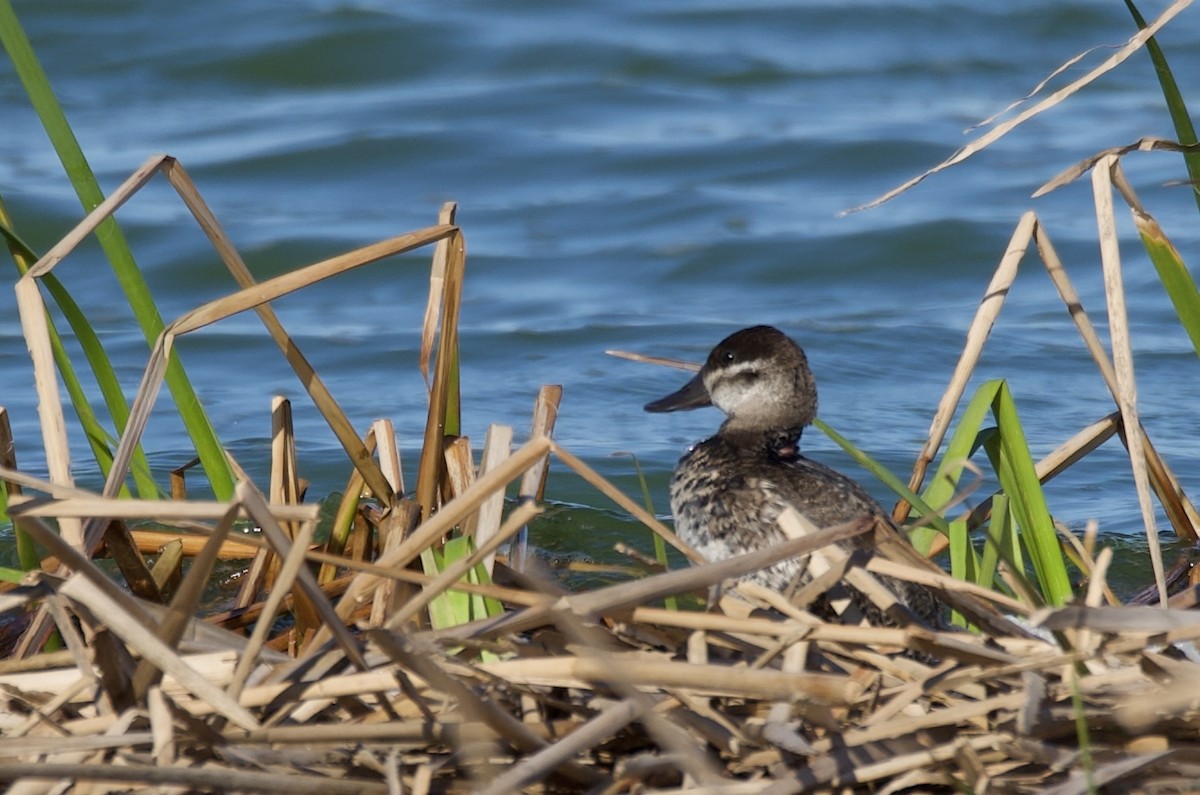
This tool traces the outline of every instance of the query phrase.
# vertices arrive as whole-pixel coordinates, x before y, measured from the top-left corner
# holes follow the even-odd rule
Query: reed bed
[[[1139,420],[1115,229],[1114,196],[1123,198],[1200,352],[1200,296],[1176,252],[1123,177],[1119,160],[1132,152],[1179,145],[1148,140],[1100,153],[1046,185],[1048,191],[1091,173],[1113,354],[1105,350],[1038,217],[1022,217],[989,285],[907,487],[824,425],[820,426],[901,496],[893,514],[916,545],[904,544],[882,519],[819,529],[785,512],[779,546],[705,564],[652,515],[552,439],[562,388],[544,385],[535,400],[529,438],[514,449],[512,427],[493,424],[478,455],[460,429],[457,329],[467,250],[450,203],[435,223],[257,283],[179,162],[163,154],[150,159],[41,258],[23,248],[17,299],[35,373],[47,479],[23,473],[0,406],[0,507],[13,522],[27,572],[0,587],[0,780],[13,792],[739,793],[956,791],[998,792],[1192,791],[1200,775],[1200,611],[1200,581],[1185,560],[1167,570],[1156,543],[1154,497],[1178,536],[1196,539],[1200,516]],[[237,291],[185,313],[157,331],[138,392],[113,418],[119,441],[111,451],[88,430],[105,483],[97,494],[74,484],[60,376],[85,429],[96,426],[79,404],[42,291],[78,321],[53,271],[87,236],[113,227],[115,211],[160,175],[170,183],[232,275]],[[162,385],[171,386],[176,338],[253,309],[347,453],[348,481],[327,541],[314,543],[318,508],[305,502],[288,401],[272,402],[271,478],[263,492],[228,455],[214,460],[213,433],[196,442],[214,500],[189,495],[189,461],[172,472],[168,499],[150,482],[140,443]],[[272,310],[271,301],[359,267],[409,267],[405,253],[433,249],[420,359],[430,406],[412,487],[406,485],[393,427],[384,419],[356,428]],[[1031,460],[1011,395],[1002,381],[985,384],[959,413],[968,382],[1021,263],[1034,248],[1115,402],[1115,412],[1078,431],[1042,462]],[[570,470],[694,564],[680,569],[630,554],[639,576],[585,592],[568,592],[527,553],[527,526],[538,516],[549,466]],[[1156,583],[1128,605],[1106,585],[1111,553],[1054,525],[1040,486],[1112,437],[1126,445],[1153,561]],[[898,606],[879,576],[916,582],[938,595],[954,625],[924,627]],[[1179,1],[1101,67],[962,151],[953,165],[1130,55],[1187,3]],[[1002,489],[970,510],[951,516],[971,451],[982,445],[992,459]],[[739,581],[742,576],[794,555],[809,558],[812,581],[781,594]],[[226,606],[205,605],[204,591],[221,559],[242,561],[241,587]],[[888,625],[867,625],[845,597],[844,582],[874,601]],[[872,552],[847,553],[837,542],[873,533]],[[928,560],[948,547],[951,574]]]
[[[1008,619],[992,603],[1016,616],[1029,612],[1021,604],[952,579],[928,565],[846,557],[828,544],[873,529],[864,524],[805,531],[775,549],[572,594],[497,564],[498,584],[475,584],[400,567],[407,554],[342,565],[352,573],[337,589],[303,588],[303,562],[322,564],[329,558],[277,537],[284,565],[248,636],[238,611],[202,618],[191,615],[186,584],[167,607],[135,598],[43,524],[43,517],[143,513],[160,521],[170,509],[111,498],[73,496],[15,502],[12,516],[63,560],[70,573],[38,572],[0,598],[5,616],[45,605],[66,648],[0,662],[0,778],[15,792],[127,790],[285,792],[708,792],[895,791],[932,788],[1083,793],[1099,786],[1175,792],[1200,775],[1200,661],[1191,643],[1200,635],[1200,614],[1191,611],[1102,606],[1104,554],[1083,604]],[[925,582],[948,602],[989,620],[986,633],[825,623],[804,608],[822,593],[878,573]],[[826,555],[835,575],[788,597],[745,585],[725,589],[706,611],[659,608],[665,598],[695,594],[790,555]],[[548,454],[588,479],[596,475],[543,436],[522,447],[491,477],[447,503],[412,536],[438,536]],[[233,503],[186,504],[189,520],[219,541],[236,515],[269,524],[282,518],[311,523],[312,512],[267,505],[244,480]],[[428,601],[448,587],[499,599],[507,609],[493,617],[438,630],[417,619]],[[294,629],[279,629],[273,617],[298,585],[325,622],[320,636],[297,650]],[[412,600],[377,623],[371,616],[385,584],[411,586]]]
[[[0,669],[0,776],[11,792],[198,791],[282,792],[891,792],[928,789],[1079,792],[1101,788],[1176,791],[1200,774],[1200,658],[1191,643],[1200,633],[1196,585],[1177,586],[1171,610],[1105,604],[1109,552],[1078,544],[1088,588],[1073,605],[1038,609],[1010,569],[1008,594],[952,577],[871,522],[817,529],[793,513],[780,520],[789,542],[719,563],[703,563],[650,514],[551,438],[562,389],[545,386],[537,398],[529,440],[512,450],[513,429],[494,425],[478,459],[458,431],[456,325],[466,249],[449,205],[436,224],[256,284],[181,167],[170,157],[155,157],[23,276],[17,292],[37,374],[50,480],[23,474],[10,453],[0,468],[13,525],[47,555],[17,584],[0,591],[0,615],[11,636]],[[169,323],[155,344],[101,494],[74,486],[38,280],[111,212],[160,172],[171,180],[241,287]],[[312,543],[318,509],[303,503],[288,403],[273,403],[272,477],[265,495],[229,460],[237,481],[231,500],[188,499],[184,466],[173,475],[171,500],[119,497],[176,337],[251,308],[256,311],[346,449],[352,473],[328,543]],[[268,306],[272,299],[423,245],[434,247],[422,366],[429,375],[429,417],[414,490],[407,491],[391,425],[379,420],[361,438]],[[525,529],[538,514],[546,468],[568,468],[696,564],[644,576],[586,592],[566,593],[522,551]],[[1025,246],[1035,237],[1054,276],[1044,232],[1027,216],[1006,253],[938,418],[952,410]],[[876,575],[911,580],[932,589],[973,631],[909,624]],[[788,556],[808,556],[824,574],[783,595],[738,582],[739,577]],[[220,558],[245,559],[243,586],[228,610],[203,610],[201,596]],[[847,611],[830,623],[807,609],[823,596],[844,612],[843,581],[871,597],[895,625],[869,626]],[[1043,480],[1117,431],[1119,412],[1037,468]],[[847,555],[834,542],[875,532],[877,553]],[[122,583],[96,559],[101,552],[115,559]],[[1155,477],[1174,484],[1163,464]]]

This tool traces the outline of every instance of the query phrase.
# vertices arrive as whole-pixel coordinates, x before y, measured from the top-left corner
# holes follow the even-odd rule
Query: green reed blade
[[[997,588],[996,576],[999,563],[1005,553],[1015,542],[1008,496],[1004,494],[998,494],[993,497],[992,506],[984,547],[981,556],[977,584],[989,588]]]
[[[448,611],[453,618],[455,625],[469,623],[472,619],[472,601],[471,594],[454,589],[448,589],[437,598],[444,598],[448,606]],[[438,557],[438,573],[445,570],[447,566],[469,556],[472,550],[469,538],[459,536],[446,541]]]
[[[444,592],[430,600],[427,608],[430,618],[431,625],[435,630],[456,625],[456,620],[453,606],[449,602]],[[442,567],[439,557],[433,547],[428,547],[419,554],[423,572],[430,577],[436,577]]]
[[[1200,293],[1187,267],[1178,251],[1166,236],[1160,225],[1149,215],[1134,212],[1134,220],[1141,239],[1174,308],[1196,351],[1200,356]]]
[[[12,527],[15,541],[14,545],[18,564],[21,568],[21,574],[40,568],[41,562],[35,542],[31,536],[13,522],[7,513],[8,501],[8,490],[4,484],[0,484],[0,528],[7,524]],[[4,576],[0,576],[0,580],[4,580]]]
[[[457,589],[447,589],[430,600],[428,607],[431,624],[437,630],[465,624],[502,613],[504,608],[497,600],[478,598]],[[424,572],[434,578],[448,567],[470,556],[475,549],[472,537],[457,536],[446,541],[440,550],[429,547],[422,552],[420,558]],[[470,582],[491,583],[486,570],[482,563],[475,566],[464,575],[463,579]]]
[[[949,527],[945,519],[923,499],[911,491],[904,482],[899,479],[885,467],[860,449],[822,420],[814,418],[813,425],[823,432],[846,452],[861,466],[867,470],[894,492],[898,496],[909,502],[925,521],[932,525],[936,531],[949,536]],[[918,528],[915,533],[927,528]]]
[[[973,564],[973,554],[974,550],[969,535],[966,519],[949,521],[949,558],[951,575],[957,579],[969,582],[975,582],[974,572],[976,568]]]
[[[997,379],[982,384],[975,392],[959,420],[929,486],[923,496],[929,504],[946,506],[960,489],[960,482],[967,460],[982,446],[986,452],[1002,489],[992,498],[991,517],[982,553],[974,547],[965,519],[949,522],[948,542],[952,576],[989,588],[997,587],[996,575],[1001,559],[1009,563],[1014,576],[1023,578],[1024,564],[1023,544],[1034,567],[1045,601],[1058,605],[1070,596],[1069,581],[1053,525],[1013,401],[1005,381]],[[932,541],[932,534],[914,534],[914,544]],[[996,427],[982,427],[990,414]]]
[[[1145,46],[1153,64],[1180,144],[1193,145],[1197,143],[1197,135],[1182,95],[1164,54],[1155,37],[1150,37]],[[1193,195],[1200,209],[1200,151],[1192,150],[1183,151],[1185,163],[1193,189]],[[1132,0],[1124,1],[1140,31],[1148,26]]]
[[[1088,711],[1085,705],[1079,679],[1079,673],[1078,669],[1072,669],[1070,682],[1072,710],[1076,732],[1076,739],[1079,749],[1079,763],[1085,774],[1085,780],[1086,792],[1090,795],[1100,792],[1098,785],[1088,722]]]
[[[959,484],[965,464],[981,442],[981,427],[988,414],[997,386],[997,382],[989,382],[978,389],[964,411],[931,480],[922,497],[927,504],[935,507],[939,514],[953,500],[959,489]],[[920,552],[927,553],[936,533],[930,528],[919,528],[912,533],[913,543]]]
[[[0,582],[5,582],[20,585],[26,576],[27,572],[6,567],[0,567]]]
[[[495,598],[478,594],[471,594],[472,603],[471,614],[477,618],[493,617],[505,613],[503,604]],[[493,581],[485,565],[481,562],[467,571],[465,578],[469,583],[477,585],[491,585]],[[469,545],[467,555],[475,553],[474,537],[468,537]]]
[[[103,193],[87,161],[9,0],[0,0],[0,39],[85,211],[90,211],[103,201]],[[165,376],[165,380],[217,498],[226,501],[233,496],[234,480],[223,450],[176,354],[172,353]],[[144,278],[138,268],[119,225],[110,216],[96,228],[96,236],[110,263],[135,317],[148,343],[152,344],[163,328],[163,323]]]
[[[640,487],[643,499],[643,504],[648,514],[654,517],[655,511],[649,487],[637,456],[632,453],[621,452],[613,455],[627,455],[631,458]],[[669,569],[665,540],[657,533],[651,532],[656,561],[661,565],[664,571]],[[664,607],[669,610],[678,610],[678,599],[673,596],[664,598]]]
[[[504,607],[498,600],[478,594],[470,594],[470,614],[480,619],[504,614]],[[485,566],[481,563],[469,569],[465,576],[468,582],[475,584],[491,584],[491,579]],[[486,649],[480,649],[479,656],[481,662],[496,662],[502,659],[501,655]],[[474,550],[473,543],[470,550]]]
[[[1063,604],[1073,596],[1070,581],[1040,481],[1007,383],[1001,382],[992,406],[999,430],[999,465],[997,472],[1003,490],[1007,495],[1021,531],[1021,537],[1029,556],[1046,602],[1055,606]]]
[[[452,354],[451,364],[447,377],[445,425],[444,433],[448,436],[461,436],[461,400],[460,377],[459,346],[455,344]]]
[[[999,382],[992,381],[985,384],[977,391],[963,412],[940,460],[935,472],[922,496],[930,504],[936,506],[947,506],[956,496],[965,464],[981,443],[980,434],[986,432],[982,427],[990,409]]]

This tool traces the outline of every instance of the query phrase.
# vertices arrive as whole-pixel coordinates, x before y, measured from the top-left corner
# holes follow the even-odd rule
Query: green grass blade
[[[19,585],[26,576],[26,571],[21,571],[6,567],[0,567],[0,582],[5,582]]]
[[[1198,355],[1200,355],[1200,293],[1187,267],[1178,251],[1166,236],[1159,224],[1151,216],[1135,212],[1134,220],[1141,239],[1174,308]]]
[[[994,379],[980,386],[963,412],[928,487],[922,495],[926,502],[935,506],[944,506],[952,501],[959,489],[959,484],[965,464],[980,444],[979,437],[985,420],[989,413],[992,402],[1001,382]]]
[[[993,499],[991,513],[984,548],[981,555],[978,584],[987,588],[995,588],[999,562],[1005,550],[1011,547],[1013,532],[1008,496],[998,493]]]
[[[444,629],[465,622],[455,615],[455,607],[445,592],[430,600],[428,607],[431,625],[435,629]],[[423,572],[430,577],[436,577],[442,568],[442,560],[433,548],[429,547],[422,551],[420,556]]]
[[[449,370],[446,392],[445,436],[461,436],[461,406],[459,353],[457,344],[455,345]]]
[[[965,582],[976,582],[979,570],[976,553],[970,541],[966,521],[962,520],[950,521],[949,546],[950,556],[950,572],[953,577]],[[968,622],[964,617],[956,611],[951,615],[951,622],[958,626],[966,626]]]
[[[103,194],[24,31],[20,25],[10,0],[0,0],[0,39],[85,211],[91,211],[103,201]],[[232,497],[234,480],[222,448],[177,357],[173,352],[168,365],[165,380],[181,418],[195,446],[216,497],[224,501]],[[108,218],[97,227],[96,236],[109,261],[137,321],[148,343],[152,345],[164,326],[146,283],[134,260],[120,227],[113,218]]]
[[[925,503],[935,507],[939,512],[953,500],[959,489],[959,484],[965,464],[979,444],[982,425],[990,410],[992,401],[1001,382],[993,380],[980,386],[965,409],[939,463],[934,475],[922,496]],[[935,531],[929,528],[918,528],[912,535],[912,540],[918,551],[927,552],[934,539]]]
[[[1076,732],[1076,739],[1079,749],[1079,762],[1085,773],[1086,793],[1100,793],[1096,779],[1095,762],[1092,751],[1088,721],[1088,712],[1085,706],[1081,690],[1078,671],[1071,670],[1071,691],[1072,709]]]
[[[41,567],[37,549],[33,538],[13,521],[7,513],[10,484],[0,483],[0,531],[7,524],[11,526],[14,533],[16,558],[23,571],[30,571]],[[0,444],[10,445],[9,449],[0,451],[0,462],[10,468],[15,468],[16,460],[16,452],[10,446],[16,444],[12,438],[11,424],[7,410],[0,405]]]
[[[1024,552],[1025,546],[1030,543],[1021,532],[1021,526],[1012,502],[1002,490],[997,496],[1006,500],[1007,516],[999,531],[1000,543],[996,548],[998,557],[997,568],[1000,560],[1008,564],[1009,576],[1020,581],[1025,592],[1040,598],[1032,606],[1043,606],[1047,600],[1040,596],[1038,585],[1030,581],[1026,575],[1027,571],[1026,561],[1031,557]],[[995,471],[1001,479],[1002,484],[1011,484],[1015,478],[1005,455],[1001,438],[998,432],[986,441],[985,449]]]
[[[949,526],[945,519],[919,496],[908,489],[907,485],[881,464],[865,453],[822,420],[816,418],[812,424],[824,433],[844,450],[859,464],[887,486],[898,496],[909,502],[922,518],[926,519],[938,533],[949,535]]]
[[[432,627],[442,629],[469,623],[475,620],[497,615],[503,612],[503,607],[497,600],[478,597],[455,589],[448,589],[432,599],[428,607]],[[440,551],[430,547],[421,554],[421,560],[425,573],[430,576],[436,576],[451,565],[470,556],[474,551],[473,538],[458,536],[446,541]],[[463,579],[468,582],[491,583],[486,568],[480,563],[468,570]]]
[[[1155,37],[1150,37],[1145,45],[1152,62],[1178,138],[1178,142],[1185,145],[1193,145],[1197,143],[1196,132],[1182,95],[1164,54]],[[1189,150],[1183,153],[1185,163],[1193,189],[1193,195],[1200,209],[1200,160],[1200,152]],[[1124,1],[1140,31],[1148,26],[1132,0]]]
[[[468,623],[472,620],[472,596],[462,591],[449,589],[438,597],[447,599],[448,611],[457,625]],[[439,573],[452,563],[467,557],[471,554],[470,538],[459,536],[446,541],[439,559]]]
[[[649,488],[639,461],[636,455],[628,453],[633,463],[642,494],[644,507],[649,514],[653,516],[655,512]],[[656,560],[665,570],[669,569],[665,540],[657,533],[651,532],[651,536]],[[678,610],[678,600],[675,596],[665,597],[664,605],[667,610]]]
[[[1002,384],[997,393],[993,408],[999,430],[1001,457],[998,472],[1003,490],[1007,494],[1021,530],[1021,538],[1025,546],[1047,603],[1055,606],[1065,604],[1072,596],[1072,589],[1055,530],[1016,409],[1007,384]]]
[[[7,513],[8,501],[8,491],[4,484],[0,484],[0,530],[7,524],[11,526],[14,534],[16,559],[23,573],[40,568],[40,560],[35,542],[31,536],[13,523]]]

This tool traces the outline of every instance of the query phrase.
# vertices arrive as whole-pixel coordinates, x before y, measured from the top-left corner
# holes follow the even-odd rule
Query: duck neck
[[[764,453],[785,460],[792,460],[800,456],[800,440],[804,426],[789,428],[757,429],[733,426],[727,422],[722,428],[719,435],[730,441],[738,448],[760,454]]]

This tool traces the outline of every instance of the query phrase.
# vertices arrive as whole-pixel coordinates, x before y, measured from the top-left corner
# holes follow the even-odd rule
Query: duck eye
[[[729,363],[733,362],[736,358],[734,352],[730,350],[727,350],[722,353],[721,358],[724,362]]]

